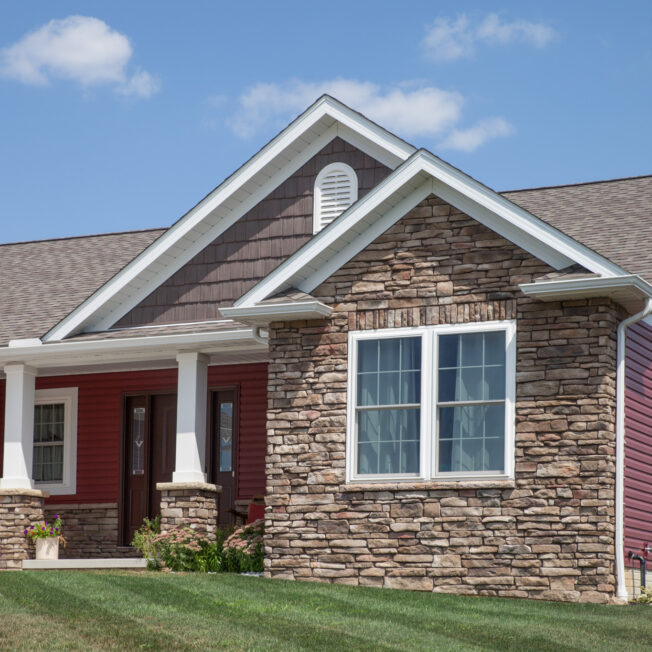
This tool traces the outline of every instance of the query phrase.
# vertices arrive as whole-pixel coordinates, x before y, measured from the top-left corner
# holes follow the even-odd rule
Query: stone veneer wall
[[[44,496],[42,492],[37,490],[24,490],[2,489],[0,493],[0,570],[20,570],[23,560],[34,556],[34,546],[25,536],[24,531],[31,525],[43,520],[43,508]]]
[[[118,511],[118,503],[90,503],[86,504],[46,504],[45,509],[45,519],[52,522],[57,514],[63,519],[63,535],[66,542],[65,547],[60,545],[59,556],[63,559],[87,559],[98,558],[131,557],[139,556],[139,552],[128,546],[120,546]]]
[[[175,527],[187,526],[214,539],[216,535],[218,511],[217,498],[222,488],[217,485],[205,483],[158,483],[157,487],[161,492],[161,532],[165,532]]]
[[[545,304],[525,297],[516,286],[553,270],[475,221],[431,196],[312,293],[335,308],[330,320],[272,324],[270,331],[266,545],[266,576],[446,592],[577,601],[609,601],[615,592],[614,521],[616,325],[621,313],[608,299]],[[517,319],[517,376],[515,478],[512,482],[345,485],[347,331],[354,330],[495,320]]]

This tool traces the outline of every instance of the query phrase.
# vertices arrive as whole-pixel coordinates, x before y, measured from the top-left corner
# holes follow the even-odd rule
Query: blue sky
[[[614,2],[483,2],[331,0],[327,12],[323,3],[251,1],[240,3],[99,0],[95,2],[35,1],[0,4],[0,242],[168,226],[260,148],[323,91],[329,91],[414,144],[429,149],[496,190],[652,174],[652,4],[649,0]]]

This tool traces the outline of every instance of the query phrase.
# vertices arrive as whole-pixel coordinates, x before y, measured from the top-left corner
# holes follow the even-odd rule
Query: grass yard
[[[241,649],[272,650],[447,650],[647,650],[652,644],[652,606],[619,607],[464,597],[306,583],[263,580],[259,578],[225,575],[58,571],[0,573],[0,649],[153,649],[178,650]]]

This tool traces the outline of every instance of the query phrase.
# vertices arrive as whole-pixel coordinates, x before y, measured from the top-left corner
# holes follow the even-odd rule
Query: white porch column
[[[208,357],[200,353],[190,352],[177,354],[178,370],[176,460],[175,468],[172,479],[173,483],[206,482],[205,462],[206,452],[206,435],[207,375]]]
[[[6,375],[6,383],[3,470],[3,474],[0,480],[0,489],[34,489],[34,483],[32,477],[35,387],[36,370],[24,364],[9,364],[3,368]]]

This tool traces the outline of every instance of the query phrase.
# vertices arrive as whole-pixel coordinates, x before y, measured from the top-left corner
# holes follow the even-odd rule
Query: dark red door
[[[130,545],[135,532],[142,524],[144,518],[154,518],[160,514],[160,493],[156,488],[157,482],[171,482],[175,462],[176,438],[176,394],[134,396],[126,398],[125,485],[123,508],[123,543]]]
[[[219,390],[212,393],[212,415],[213,471],[212,475],[214,482],[223,488],[219,496],[218,517],[218,525],[231,525],[234,520],[234,510],[237,487],[236,471],[237,467],[237,442],[238,438],[237,397],[235,390]]]

